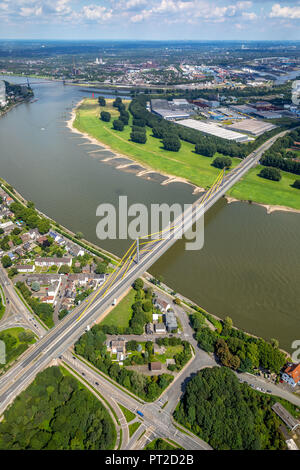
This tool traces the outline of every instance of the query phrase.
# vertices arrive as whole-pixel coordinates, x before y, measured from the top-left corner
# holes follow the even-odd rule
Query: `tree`
[[[295,180],[295,181],[292,186],[295,188],[300,189],[300,179],[299,179]]]
[[[174,303],[177,305],[181,305],[181,299],[177,297],[174,298]]]
[[[152,305],[153,305],[151,300],[148,300],[144,302],[143,305],[143,310],[146,312],[150,312],[152,309]]]
[[[232,162],[231,158],[229,157],[220,156],[218,157],[217,157],[213,160],[212,165],[213,166],[217,168],[224,169],[224,168],[228,168],[231,166]]]
[[[198,142],[195,147],[195,151],[196,153],[204,156],[213,157],[213,156],[216,152],[216,146],[214,143],[208,142]]]
[[[1,261],[4,268],[8,268],[8,267],[12,266],[12,261],[8,255],[5,255],[3,256]]]
[[[134,289],[137,290],[143,289],[144,285],[144,283],[142,279],[139,278],[135,280],[133,286]]]
[[[105,273],[107,269],[107,264],[103,262],[101,262],[97,264],[95,271],[96,274],[105,274]]]
[[[100,106],[106,106],[106,101],[104,97],[103,96],[99,96],[98,98],[98,102]]]
[[[147,140],[146,134],[145,133],[137,132],[131,132],[130,137],[130,139],[134,142],[138,143],[145,144]]]
[[[281,174],[279,169],[271,167],[266,167],[262,169],[259,174],[260,177],[274,181],[280,181],[281,177]]]
[[[77,233],[76,231],[75,237],[78,239],[82,239],[84,235],[83,234],[82,232],[78,231]]]
[[[70,266],[69,266],[65,264],[63,266],[62,264],[60,268],[59,269],[59,273],[62,274],[66,274],[70,273]]]
[[[124,123],[119,119],[117,119],[113,121],[113,126],[114,130],[121,131],[125,130],[124,129]]]
[[[177,152],[179,151],[181,147],[181,143],[179,137],[175,134],[171,135],[166,135],[163,139],[163,144],[165,149],[171,151]]]
[[[111,118],[111,114],[109,112],[105,111],[101,111],[100,116],[101,120],[105,122],[109,122]]]

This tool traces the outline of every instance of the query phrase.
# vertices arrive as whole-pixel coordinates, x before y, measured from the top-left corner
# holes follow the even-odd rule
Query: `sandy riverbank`
[[[108,145],[101,142],[87,133],[80,131],[74,127],[74,122],[76,118],[76,113],[78,109],[85,100],[84,97],[76,106],[72,111],[70,118],[66,123],[67,127],[71,132],[79,135],[83,138],[88,140],[92,144],[109,151],[113,153],[115,156],[107,158],[107,161],[117,158],[124,158],[132,162],[131,164],[120,165],[116,168],[125,171],[132,165],[136,165],[137,164],[145,169],[137,172],[136,176],[142,177],[147,179],[147,174],[155,174],[160,175],[166,178],[160,185],[167,185],[173,183],[183,183],[192,186],[193,190],[193,195],[203,192],[205,189],[197,186],[185,179],[157,171],[150,167],[147,167],[144,163],[142,164],[137,160],[135,160],[130,156],[118,153]],[[253,201],[252,203],[264,207],[268,214],[278,211],[300,213],[300,210],[299,210],[285,206],[277,205],[269,205]],[[241,200],[225,195],[225,198],[228,203],[237,202],[250,202],[246,200]]]
[[[285,206],[277,205],[269,205],[252,201],[251,204],[253,204],[261,206],[265,208],[267,212],[267,214],[270,214],[277,211],[300,213],[300,210],[299,210]],[[244,200],[240,200],[229,196],[225,196],[225,198],[229,204],[235,202],[246,202],[251,203],[248,201]]]
[[[74,127],[74,122],[76,118],[76,113],[78,109],[85,100],[86,99],[82,99],[76,106],[71,113],[70,119],[66,121],[67,128],[72,132],[79,135],[83,138],[88,140],[92,144],[98,146],[104,150],[108,150],[114,154],[114,157],[107,158],[107,161],[111,160],[115,158],[124,158],[131,161],[133,165],[137,165],[141,166],[144,170],[140,171],[140,169],[136,174],[136,176],[142,177],[147,179],[147,174],[156,174],[164,177],[165,178],[161,185],[167,185],[173,183],[180,183],[187,184],[193,188],[193,194],[197,194],[206,190],[201,187],[195,185],[190,182],[186,179],[165,173],[160,172],[134,159],[130,156],[116,152],[115,150],[108,145],[103,143],[95,138],[91,136],[87,133],[79,131],[78,129]],[[129,170],[130,164],[128,165],[121,165],[116,168],[125,171],[127,167]]]

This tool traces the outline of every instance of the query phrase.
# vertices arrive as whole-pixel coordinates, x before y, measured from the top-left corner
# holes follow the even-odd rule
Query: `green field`
[[[281,180],[278,182],[264,179],[258,176],[259,172],[263,167],[259,165],[257,167],[250,170],[244,178],[233,186],[228,194],[233,197],[238,199],[255,201],[256,202],[271,205],[279,205],[289,207],[300,210],[300,190],[291,186],[299,176],[285,172],[281,172],[282,176]]]
[[[6,364],[0,364],[0,370],[6,370],[12,362],[18,358],[30,345],[35,343],[36,339],[34,335],[30,330],[26,330],[21,327],[16,327],[0,331],[0,340],[4,341],[6,350]],[[30,334],[29,338],[24,337],[23,339],[20,335],[26,333]]]
[[[136,418],[136,415],[125,407],[120,404],[118,404],[119,407],[123,413],[127,422],[129,423],[131,421]]]
[[[145,446],[144,450],[172,450],[180,448],[181,447],[176,446],[174,442],[174,445],[173,445],[169,442],[165,440],[160,438],[157,438],[155,439]]]
[[[182,178],[197,186],[205,188],[213,183],[220,170],[211,166],[212,158],[194,154],[194,145],[182,141],[182,146],[179,152],[164,151],[161,140],[152,137],[151,129],[147,127],[147,141],[146,145],[135,143],[130,141],[131,126],[125,126],[124,132],[119,132],[112,129],[112,122],[106,123],[98,119],[102,109],[112,113],[112,120],[118,117],[119,113],[112,105],[112,100],[107,100],[107,107],[99,107],[97,100],[93,99],[86,99],[78,109],[74,123],[74,127],[83,132],[87,133],[120,154],[128,156],[145,166],[162,173]],[[257,177],[260,167],[249,172],[245,177],[230,190],[229,195],[238,199],[246,200],[273,205],[281,205],[300,210],[300,191],[290,186],[298,176],[282,172],[282,181],[274,182]],[[233,167],[239,163],[240,159],[233,159]]]
[[[107,100],[107,107],[99,107],[97,100],[87,99],[78,109],[74,125],[80,131],[85,132],[94,137],[104,144],[108,145],[115,151],[128,156],[146,166],[163,173],[180,177],[200,187],[206,187],[212,184],[220,172],[220,170],[211,166],[212,159],[207,157],[203,157],[194,153],[194,145],[182,141],[182,145],[179,152],[173,152],[164,150],[161,141],[153,137],[151,129],[147,127],[147,140],[146,144],[140,144],[129,141],[131,130],[131,126],[125,126],[124,131],[119,132],[112,129],[112,122],[107,123],[100,120],[99,115],[102,110],[109,111],[112,115],[112,120],[119,116],[119,112],[111,106],[112,100]],[[239,163],[239,159],[233,159],[233,167]]]
[[[136,430],[140,427],[141,423],[137,421],[129,425],[129,436],[131,437],[136,431]]]
[[[131,317],[132,313],[131,307],[134,302],[135,297],[136,293],[132,288],[128,293],[113,309],[104,319],[101,323],[101,325],[115,326],[127,328],[129,325],[129,321]]]

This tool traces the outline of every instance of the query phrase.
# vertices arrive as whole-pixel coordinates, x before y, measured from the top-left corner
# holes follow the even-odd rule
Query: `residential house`
[[[126,354],[126,342],[127,341],[118,339],[119,340],[111,340],[110,347],[112,353],[114,354],[121,353],[124,355]]]
[[[72,264],[72,258],[65,257],[59,258],[43,257],[45,258],[40,257],[42,258],[36,258],[35,262],[36,266],[47,267],[49,267],[55,265],[61,267],[59,266],[66,265],[71,266]]]
[[[155,331],[155,333],[160,334],[165,334],[166,332],[166,328],[164,324],[162,323],[158,323],[154,325]]]
[[[77,245],[71,243],[67,243],[65,247],[69,254],[74,257],[83,256],[85,252],[83,248]]]
[[[165,301],[161,299],[156,299],[154,303],[155,306],[162,312],[167,312],[168,309],[170,309],[170,304]]]
[[[15,265],[14,267],[21,273],[23,273],[34,272],[35,268],[35,266],[33,265]]]
[[[149,363],[149,367],[150,371],[160,371],[162,367],[161,362],[156,361],[158,362],[153,362]]]
[[[298,364],[289,364],[284,370],[281,376],[282,380],[294,387],[299,383],[300,379],[300,363]]]
[[[35,229],[30,229],[29,232],[30,237],[32,240],[36,240],[40,235],[40,234],[37,228],[33,228]]]

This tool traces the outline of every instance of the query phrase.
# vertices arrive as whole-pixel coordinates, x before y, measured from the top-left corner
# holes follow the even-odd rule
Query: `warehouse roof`
[[[215,124],[199,121],[191,119],[187,119],[183,120],[177,121],[177,123],[190,128],[197,130],[206,134],[214,135],[214,136],[228,140],[239,142],[246,142],[252,139],[247,136],[243,134],[226,129]]]

